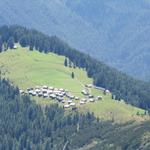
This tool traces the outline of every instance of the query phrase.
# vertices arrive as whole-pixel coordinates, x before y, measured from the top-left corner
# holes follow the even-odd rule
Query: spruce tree
[[[15,38],[11,37],[8,39],[7,46],[8,44],[8,48],[13,49],[14,47],[14,39]]]
[[[2,37],[0,35],[0,52],[2,52],[3,42],[2,41]]]
[[[74,73],[73,71],[71,75],[72,79],[76,78],[75,77]]]
[[[64,66],[66,66],[67,68],[68,64],[67,57],[66,59],[65,57]]]
[[[8,48],[6,41],[4,44],[4,50],[5,52]]]

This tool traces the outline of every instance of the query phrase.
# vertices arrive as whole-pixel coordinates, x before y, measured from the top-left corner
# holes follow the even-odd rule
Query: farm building
[[[79,100],[80,98],[79,97],[75,97],[75,100]]]
[[[89,98],[94,98],[94,96],[93,95],[89,95]]]
[[[85,87],[90,88],[94,87],[93,86],[92,84],[86,84]]]
[[[73,101],[72,100],[68,100],[68,104],[71,104]]]
[[[48,89],[48,86],[44,85],[43,88],[44,89]]]
[[[86,102],[80,101],[80,105],[84,105],[85,103]]]
[[[71,104],[70,102],[70,106],[75,106],[76,104],[72,102]]]
[[[93,99],[89,99],[90,102],[95,102],[95,100]]]
[[[97,100],[102,100],[103,99],[102,96],[97,96]]]
[[[82,90],[81,94],[82,93],[84,95],[89,95],[87,91],[86,90]]]
[[[64,105],[63,107],[67,109],[68,107],[69,109],[70,105]]]
[[[19,47],[16,45],[14,45],[13,49],[17,49]]]
[[[48,98],[50,96],[46,93],[44,93],[43,96],[43,98]]]

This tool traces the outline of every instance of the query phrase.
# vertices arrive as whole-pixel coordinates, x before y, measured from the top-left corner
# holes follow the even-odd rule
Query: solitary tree
[[[32,44],[30,44],[29,49],[29,50],[33,51],[34,47]]]
[[[104,95],[106,95],[106,88],[103,92]]]
[[[8,44],[8,48],[13,49],[14,47],[14,39],[15,38],[11,37],[8,39],[7,46]]]
[[[3,43],[2,42],[2,37],[0,35],[0,52],[2,52]]]
[[[28,41],[28,37],[26,36],[22,36],[19,42],[22,47],[26,47],[29,43]]]
[[[75,76],[73,71],[71,75],[71,76],[73,80]]]
[[[6,41],[4,44],[4,50],[5,52],[8,48]]]
[[[66,66],[67,68],[68,64],[67,57],[66,59],[65,57],[64,66]]]

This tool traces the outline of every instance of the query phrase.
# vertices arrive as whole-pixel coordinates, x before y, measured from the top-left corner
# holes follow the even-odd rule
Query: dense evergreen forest
[[[103,63],[96,60],[88,55],[87,55],[72,48],[67,44],[54,35],[50,37],[32,29],[27,29],[23,27],[17,26],[2,26],[0,29],[0,51],[6,50],[9,48],[13,48],[14,43],[19,43],[24,47],[29,47],[30,51],[35,49],[41,52],[45,52],[46,53],[51,52],[55,53],[59,55],[63,55],[67,57],[73,62],[75,66],[86,69],[88,76],[93,78],[94,79],[94,83],[95,85],[103,87],[110,90],[116,97],[116,100],[124,99],[126,102],[142,108],[149,109],[150,107],[150,84],[134,79],[120,72],[115,69],[109,67]]]

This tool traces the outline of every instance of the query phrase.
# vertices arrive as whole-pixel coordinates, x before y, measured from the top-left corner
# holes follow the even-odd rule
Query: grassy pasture
[[[46,54],[35,51],[30,51],[25,48],[20,47],[16,50],[9,50],[0,54],[0,68],[3,77],[10,79],[14,84],[25,90],[26,88],[30,87],[34,87],[38,85],[44,85],[53,86],[59,88],[64,88],[69,91],[76,96],[82,97],[81,91],[84,89],[84,84],[92,84],[92,79],[87,77],[86,72],[82,69],[65,67],[64,64],[65,57],[56,55],[52,53]],[[103,96],[103,100],[93,103],[89,103],[83,106],[79,106],[80,112],[90,111],[95,113],[95,115],[105,120],[109,120],[113,119],[117,121],[127,121],[133,119],[140,120],[144,119],[141,117],[137,117],[136,113],[138,112],[142,114],[144,113],[144,110],[119,102],[111,100],[111,94],[103,95],[102,92],[95,89],[91,89],[91,94],[96,96],[98,95]],[[53,103],[52,101],[48,100],[44,100],[40,98],[35,98],[36,102],[42,105],[47,105]],[[76,78],[72,79],[71,77],[71,72],[74,72]]]
[[[24,48],[19,48],[19,50],[11,50],[4,52],[0,55],[0,66],[1,70],[4,70],[5,77],[9,78],[14,83],[23,89],[34,86],[39,85],[47,85],[56,87],[60,88],[64,88],[76,94],[77,95],[81,96],[81,92],[84,87],[83,86],[84,84],[93,82],[92,81],[92,80],[93,79],[87,78],[86,72],[81,69],[76,68],[76,69],[71,68],[63,66],[64,60],[65,58],[61,56],[57,56],[57,55],[51,53],[49,54],[40,53],[36,51],[30,52],[32,51],[28,51]],[[75,74],[75,79],[71,79],[71,73],[74,72]]]

